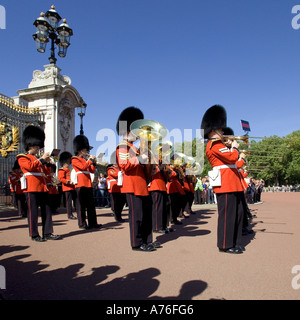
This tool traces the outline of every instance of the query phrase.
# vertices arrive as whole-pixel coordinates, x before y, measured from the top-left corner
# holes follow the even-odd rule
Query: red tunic
[[[46,181],[48,190],[48,194],[59,194],[59,193],[58,189],[56,185],[52,184],[52,177],[50,174],[46,177]]]
[[[11,192],[15,192],[17,194],[21,194],[23,193],[23,189],[22,191],[21,186],[20,179],[22,175],[21,172],[17,171],[11,171],[9,174],[9,179],[8,179],[10,186],[10,188]]]
[[[187,177],[184,177],[183,186],[184,191],[189,192],[191,191],[189,182],[187,181]]]
[[[71,158],[71,162],[75,172],[78,172],[77,177],[77,181],[76,188],[81,187],[92,187],[92,185],[90,173],[95,173],[96,168],[91,160],[85,160],[83,157],[75,156]]]
[[[166,184],[165,180],[164,180],[162,175],[157,165],[156,164],[154,169],[155,171],[152,177],[152,179],[148,186],[148,191],[167,191]]]
[[[133,193],[138,196],[148,196],[149,194],[145,177],[143,165],[140,164],[137,157],[138,151],[136,147],[132,144],[128,142],[124,141],[117,146],[116,153],[117,163],[121,171],[123,171],[123,184],[121,188],[121,193]]]
[[[117,185],[118,179],[118,172],[120,171],[118,168],[114,167],[109,167],[107,170],[108,178],[107,180],[109,188],[108,187],[108,192],[111,193],[116,193],[121,192],[121,186],[119,186]]]
[[[46,176],[51,172],[51,168],[44,165],[42,163],[35,155],[27,154],[18,154],[17,158],[19,165],[23,173],[26,177],[27,183],[27,188],[22,192],[47,192],[48,190],[46,186]]]
[[[175,172],[173,168],[170,167],[171,173],[169,180],[167,184],[167,192],[168,194],[175,193],[179,193],[183,195],[185,195],[185,193],[182,186],[179,181],[177,177],[177,173]]]
[[[58,171],[58,178],[62,183],[62,190],[63,192],[68,191],[74,190],[75,188],[74,184],[69,183],[71,182],[70,174],[71,170],[69,169],[64,168],[60,168]]]
[[[239,153],[237,149],[234,148],[232,149],[227,148],[222,142],[221,140],[212,140],[207,143],[206,151],[206,155],[208,160],[213,168],[216,167],[226,165],[235,166],[235,168],[224,168],[220,169],[221,175],[221,187],[213,187],[215,193],[222,193],[237,192],[244,191],[244,188],[241,182],[240,176],[237,168],[236,163],[239,157]]]

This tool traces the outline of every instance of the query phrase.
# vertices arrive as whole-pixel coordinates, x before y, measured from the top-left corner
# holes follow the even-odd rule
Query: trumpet
[[[87,159],[91,160],[95,165],[100,164],[97,160],[96,156],[90,154],[86,154]]]
[[[51,162],[53,163],[58,162],[59,158],[60,149],[53,149],[51,153],[51,155],[49,152],[49,156],[48,156],[44,158],[46,162]],[[43,152],[40,150],[39,151],[39,155],[38,153],[39,158],[42,158],[45,153],[41,153]]]
[[[237,136],[227,135],[223,135],[223,138],[227,139],[232,140],[242,141],[248,144],[249,140],[250,137],[248,136]]]

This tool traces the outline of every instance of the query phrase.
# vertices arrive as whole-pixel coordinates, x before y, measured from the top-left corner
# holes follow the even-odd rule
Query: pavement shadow
[[[175,240],[181,237],[192,237],[203,236],[211,233],[211,230],[203,229],[199,229],[199,225],[202,225],[207,223],[206,221],[202,221],[202,219],[210,219],[209,214],[214,213],[209,210],[199,210],[194,212],[196,213],[191,215],[187,218],[181,219],[182,225],[171,225],[174,231],[167,234],[157,235],[156,238],[157,241],[161,242],[161,244],[171,241]]]
[[[41,261],[27,261],[31,254],[22,254],[0,260],[6,271],[6,289],[0,292],[1,299],[6,300],[149,300],[162,300],[166,299],[179,300],[189,300],[203,292],[207,287],[207,283],[200,280],[189,281],[183,284],[178,296],[170,296],[166,297],[152,296],[158,288],[160,283],[156,277],[160,275],[160,271],[156,268],[152,267],[115,278],[110,281],[106,282],[110,274],[116,273],[120,268],[118,265],[108,265],[91,268],[91,272],[84,270],[84,263],[79,263],[52,270],[50,264],[42,264]],[[0,249],[3,254],[10,252],[24,250],[28,248],[25,246],[1,246]]]
[[[181,288],[178,296],[169,296],[165,297],[153,296],[148,299],[152,300],[192,300],[193,297],[197,296],[203,292],[207,287],[207,283],[201,280],[193,280],[187,282],[183,284]]]

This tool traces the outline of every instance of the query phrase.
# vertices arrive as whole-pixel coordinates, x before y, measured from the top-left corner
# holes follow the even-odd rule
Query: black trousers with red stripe
[[[167,225],[167,195],[166,191],[162,191],[156,190],[158,191],[151,191],[150,194],[152,202],[152,227],[153,231],[157,231],[166,229]]]
[[[242,236],[243,216],[244,212],[243,201],[243,192],[232,192],[230,193],[217,193],[218,220],[217,243],[218,248],[223,249],[228,249],[233,247],[236,245],[241,245]]]
[[[38,206],[41,210],[42,228],[42,235],[53,233],[53,229],[52,214],[49,202],[48,192],[26,192],[26,197],[28,208],[28,214],[29,234],[31,237],[35,237],[39,235],[38,230]]]
[[[76,209],[77,211],[77,208],[78,204],[76,200],[77,198],[77,194],[75,190],[72,190],[68,191],[64,191],[65,195],[66,204],[67,214],[68,218],[72,216],[73,215],[72,211],[73,206],[73,202],[75,203]]]
[[[26,217],[27,217],[27,213],[28,209],[27,206],[25,193],[17,194],[16,192],[15,197],[18,209],[18,212],[19,216]]]
[[[126,194],[119,192],[112,192],[114,193],[110,193],[111,206],[111,210],[113,211],[116,218],[117,219],[121,219],[123,208],[126,203]]]
[[[93,194],[93,188],[91,187],[78,187],[80,188],[76,188],[77,198],[76,206],[77,211],[78,223],[79,227],[83,227],[86,226],[86,215],[87,213],[88,226],[90,227],[94,227],[97,225],[97,221],[95,205]]]
[[[130,238],[130,242],[132,247],[138,247],[144,243],[147,244],[153,242],[152,233],[152,228],[151,205],[151,200],[150,196],[137,196],[132,193],[127,193],[126,196],[127,201],[129,210],[129,220]]]
[[[179,216],[181,208],[182,208],[182,198],[183,196],[179,193],[171,193],[168,195],[169,201],[169,205],[171,218],[172,222],[175,222]]]

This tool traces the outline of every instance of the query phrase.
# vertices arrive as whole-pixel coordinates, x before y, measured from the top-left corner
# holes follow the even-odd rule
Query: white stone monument
[[[33,78],[27,89],[17,90],[19,96],[14,98],[16,103],[26,101],[29,109],[39,108],[40,113],[44,114],[45,128],[45,152],[50,152],[54,149],[60,149],[61,151],[68,151],[73,153],[73,139],[75,135],[75,120],[76,108],[81,106],[85,103],[78,92],[71,84],[71,79],[67,76],[62,76],[60,73],[61,69],[54,64],[44,65],[45,71],[35,70],[33,73]]]

